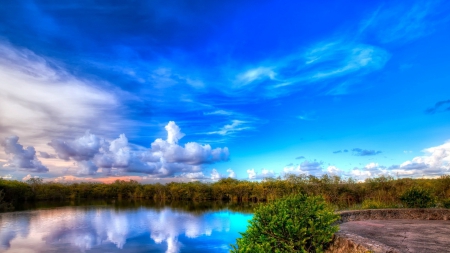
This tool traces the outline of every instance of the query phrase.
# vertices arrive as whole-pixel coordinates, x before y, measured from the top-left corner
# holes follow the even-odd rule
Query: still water
[[[36,252],[156,252],[174,253],[179,252],[229,252],[230,246],[240,236],[239,232],[244,232],[252,215],[244,208],[235,206],[231,208],[227,205],[205,204],[200,205],[184,204],[171,205],[159,204],[135,204],[131,207],[116,204],[88,205],[81,206],[75,205],[4,213],[0,213],[0,252],[18,252],[23,253]]]

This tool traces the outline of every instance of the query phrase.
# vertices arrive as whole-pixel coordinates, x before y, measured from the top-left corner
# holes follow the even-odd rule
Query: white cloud
[[[423,176],[421,175],[435,176],[444,174],[448,174],[450,171],[450,140],[443,144],[438,146],[427,148],[422,151],[426,155],[415,157],[409,161],[405,161],[397,167],[393,168],[392,171],[393,172],[400,175],[415,176]]]
[[[246,121],[238,120],[232,120],[232,124],[228,124],[222,127],[220,130],[216,131],[209,132],[206,134],[230,135],[243,130],[251,129],[252,127],[246,125],[247,122]]]
[[[109,122],[116,122],[115,127],[121,123],[121,119],[113,112],[119,104],[115,95],[96,87],[94,83],[73,76],[61,68],[59,63],[40,56],[26,49],[16,48],[6,42],[0,41],[0,132],[5,135],[18,135],[23,140],[40,149],[46,149],[44,136],[54,137],[77,133],[83,128],[94,127],[96,131],[109,132],[113,127]]]
[[[423,150],[424,155],[415,157],[412,159],[404,162],[399,165],[395,165],[388,167],[379,165],[378,163],[373,162],[366,165],[362,168],[353,168],[348,174],[344,173],[341,175],[351,176],[357,179],[362,180],[371,177],[378,177],[383,175],[387,175],[395,177],[421,177],[425,176],[430,177],[434,177],[450,173],[450,141],[448,141],[443,144],[438,146],[428,148]]]
[[[210,176],[205,175],[203,172],[193,172],[183,173],[177,176],[180,178],[196,180],[208,180],[217,181],[225,177],[219,173],[216,169],[212,169]]]
[[[382,49],[374,46],[362,44],[350,44],[344,42],[340,43],[334,43],[322,50],[318,51],[314,48],[307,54],[309,58],[312,57],[316,59],[311,63],[321,67],[321,70],[318,71],[311,76],[311,80],[319,80],[348,74],[359,71],[370,72],[382,68],[390,57],[389,53]]]
[[[334,175],[339,175],[343,173],[343,171],[335,166],[328,166],[326,170],[327,174]]]
[[[291,174],[302,175],[300,174],[311,175],[318,175],[323,173],[323,171],[322,162],[306,160],[301,163],[296,165],[292,165],[286,166],[283,169],[283,173],[284,175]]]
[[[195,173],[193,174],[184,174],[187,178],[199,176],[199,174],[194,174],[201,170],[201,165],[229,160],[229,152],[227,147],[212,149],[209,144],[203,145],[193,142],[186,143],[183,147],[178,144],[179,140],[184,136],[179,127],[172,121],[165,126],[167,133],[167,139],[165,140],[158,138],[151,145],[151,149],[143,149],[133,150],[124,134],[120,135],[117,139],[109,142],[87,131],[84,136],[70,141],[58,139],[53,140],[48,144],[53,147],[59,158],[66,160],[72,160],[76,161],[78,166],[80,175],[92,175],[98,172],[98,168],[107,169],[118,169],[122,171],[131,172],[146,173],[156,177],[166,177],[173,176],[180,173]]]
[[[180,128],[172,121],[170,121],[165,127],[166,130],[168,134],[167,138],[167,142],[170,144],[177,144],[179,140],[185,136],[185,134],[181,133]]]
[[[88,131],[86,131],[84,135],[76,139],[71,141],[67,141],[59,139],[54,139],[48,144],[53,147],[57,154],[60,159],[67,160],[72,159],[76,161],[90,160],[98,153],[101,147],[105,144],[104,140],[93,134]]]
[[[228,176],[230,178],[236,178],[236,173],[231,169],[227,169],[227,173],[229,173]]]
[[[248,178],[251,179],[259,179],[270,178],[275,177],[276,174],[275,173],[273,170],[262,169],[260,173],[258,173],[253,169],[249,169],[251,170],[247,170]]]
[[[48,168],[42,164],[42,162],[37,158],[35,148],[30,146],[24,149],[22,145],[18,143],[19,137],[15,136],[11,136],[4,139],[1,144],[4,148],[4,152],[9,156],[8,163],[2,166],[5,167],[11,167],[31,172],[47,172]]]
[[[239,75],[235,84],[231,89],[228,87],[223,90],[233,96],[248,96],[248,99],[255,99],[255,94],[260,98],[273,98],[285,95],[301,89],[303,86],[326,80],[338,80],[338,83],[332,82],[328,82],[328,87],[324,94],[335,95],[339,95],[348,93],[352,84],[356,83],[361,77],[365,75],[383,68],[390,58],[390,54],[384,49],[373,45],[365,44],[354,39],[353,33],[338,38],[334,37],[312,44],[310,48],[302,52],[297,51],[274,60],[272,59],[267,59],[262,62],[270,62],[271,67],[261,67],[245,71]],[[347,77],[345,82],[338,78]]]
[[[222,177],[219,172],[215,169],[213,169],[211,173],[211,179],[214,181],[220,180]]]
[[[273,68],[265,67],[259,67],[252,69],[248,70],[243,73],[238,75],[235,82],[236,87],[239,87],[248,85],[254,82],[254,81],[266,79],[266,78],[271,79],[275,79],[276,73],[271,69]]]
[[[364,168],[368,170],[375,169],[373,168],[377,168],[379,167],[378,163],[376,163],[372,162],[372,163],[367,164]]]
[[[22,181],[28,181],[30,179],[35,178],[39,178],[39,176],[32,176],[29,174],[23,178],[22,177]]]

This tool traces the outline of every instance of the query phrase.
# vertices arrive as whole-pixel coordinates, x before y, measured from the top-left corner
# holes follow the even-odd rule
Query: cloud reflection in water
[[[250,214],[235,213],[226,210],[197,214],[179,211],[168,208],[158,210],[145,208],[130,210],[117,210],[110,208],[85,208],[67,207],[65,208],[0,214],[0,250],[7,252],[43,252],[64,250],[64,252],[102,252],[106,250],[110,252],[118,252],[122,251],[131,252],[164,252],[168,253],[185,252],[228,252],[230,243],[234,243],[240,232],[245,232],[247,221],[251,218]]]

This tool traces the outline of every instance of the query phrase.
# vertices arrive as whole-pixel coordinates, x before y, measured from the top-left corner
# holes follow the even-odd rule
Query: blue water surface
[[[68,206],[46,209],[4,213],[0,214],[0,252],[62,252],[66,253],[75,252],[162,252],[170,253],[183,252],[229,252],[231,244],[240,236],[239,232],[244,232],[252,215],[247,213],[232,211],[226,208],[218,210],[182,210],[168,206],[155,208],[146,206],[134,208],[119,208],[112,206]]]

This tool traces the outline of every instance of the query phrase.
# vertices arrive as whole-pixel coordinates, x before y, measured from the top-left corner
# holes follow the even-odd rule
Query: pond
[[[249,211],[249,206],[225,203],[169,203],[171,204],[149,202],[131,203],[70,203],[68,207],[63,204],[49,204],[33,206],[33,210],[28,210],[4,213],[0,213],[0,252],[68,252],[164,252],[168,253],[183,252],[229,252],[231,246],[240,235],[239,232],[244,232],[252,215]]]

